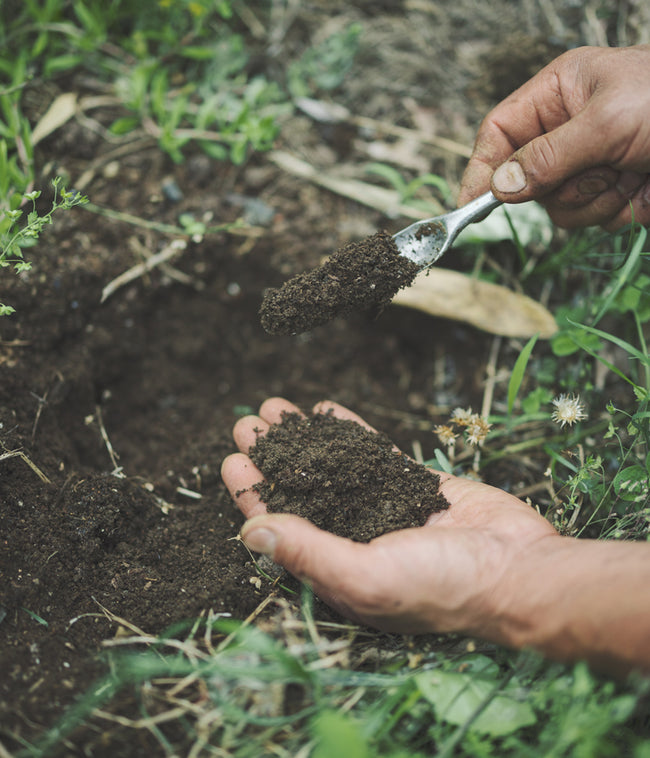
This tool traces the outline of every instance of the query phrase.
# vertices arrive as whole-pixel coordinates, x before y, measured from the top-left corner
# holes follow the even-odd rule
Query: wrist
[[[550,535],[535,542],[511,564],[497,612],[494,640],[517,649],[533,649],[553,659],[564,661],[586,660],[596,668],[619,676],[637,667],[648,672],[650,665],[650,554],[646,544],[600,540],[577,539],[558,535]]]
[[[563,626],[566,621],[563,611],[563,592],[570,583],[570,568],[565,564],[572,559],[572,547],[577,540],[556,534],[545,536],[514,556],[503,582],[504,586],[499,598],[499,605],[496,616],[498,620],[496,631],[505,645],[519,649],[530,648],[552,654],[563,635]]]

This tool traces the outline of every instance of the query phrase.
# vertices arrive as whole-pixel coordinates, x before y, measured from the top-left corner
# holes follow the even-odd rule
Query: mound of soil
[[[400,254],[391,235],[381,231],[359,242],[350,243],[339,249],[321,266],[312,271],[296,275],[279,288],[270,289],[265,294],[260,310],[260,317],[263,328],[270,334],[285,335],[302,333],[328,322],[338,316],[344,316],[357,311],[380,310],[388,305],[398,290],[411,284],[419,270],[417,265]]]
[[[439,476],[399,451],[386,435],[369,431],[355,422],[337,418],[330,413],[304,417],[296,413],[284,413],[281,424],[274,424],[249,452],[251,459],[265,476],[265,481],[255,487],[270,512],[288,512],[308,518],[314,524],[335,534],[364,542],[394,530],[422,526],[433,512],[448,508],[449,504],[438,490]]]

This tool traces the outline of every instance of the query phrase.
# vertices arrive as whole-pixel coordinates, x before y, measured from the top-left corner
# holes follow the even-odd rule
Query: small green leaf
[[[613,479],[613,486],[616,493],[621,499],[630,502],[639,502],[647,498],[650,494],[650,476],[646,467],[639,465],[632,465],[620,470]]]
[[[424,465],[451,474],[453,473],[453,467],[447,456],[438,447],[434,451],[435,461],[433,460],[426,461]]]
[[[526,397],[522,399],[521,404],[522,409],[525,414],[533,414],[539,412],[541,407],[551,402],[553,398],[553,394],[549,388],[538,386],[529,393]]]
[[[233,413],[237,416],[241,417],[249,415],[253,415],[255,412],[252,406],[248,405],[235,405],[233,408]]]
[[[75,54],[63,54],[61,55],[49,57],[46,61],[44,67],[44,74],[45,78],[50,78],[54,74],[72,69],[79,65],[83,60],[81,55]]]
[[[137,127],[139,120],[134,117],[121,117],[112,122],[109,128],[110,132],[115,135],[122,135],[130,132]]]

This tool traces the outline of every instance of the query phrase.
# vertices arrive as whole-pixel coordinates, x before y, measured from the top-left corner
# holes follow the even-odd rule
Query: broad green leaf
[[[445,454],[440,449],[436,448],[434,451],[434,454],[438,469],[450,474],[454,473],[453,472],[453,467],[451,463]],[[433,464],[433,460],[429,463]],[[431,465],[432,469],[435,466]]]
[[[340,758],[372,758],[367,744],[359,728],[348,715],[338,712],[329,710],[323,712],[316,717],[312,723],[312,729],[317,740],[317,745],[311,754],[313,758],[334,758],[340,756]]]
[[[476,671],[472,666],[462,671],[429,671],[415,675],[416,682],[422,694],[433,706],[438,718],[456,726],[467,726],[471,730],[493,736],[503,736],[514,732],[537,721],[536,715],[529,704],[515,697],[516,687],[511,683],[503,689],[499,688],[498,672],[487,666],[481,670],[479,661],[476,665]],[[498,669],[493,662],[489,661],[491,665]]]
[[[549,388],[538,386],[529,393],[521,402],[521,406],[524,413],[528,415],[538,413],[543,404],[544,405],[552,401],[553,394]]]

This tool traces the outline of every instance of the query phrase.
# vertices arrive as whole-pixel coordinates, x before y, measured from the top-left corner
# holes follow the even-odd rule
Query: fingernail
[[[242,530],[241,537],[246,546],[252,551],[273,557],[277,543],[277,536],[273,531],[267,528],[261,527],[252,528],[250,531],[246,531],[244,526]]]
[[[590,177],[585,177],[578,182],[577,187],[578,192],[582,195],[597,195],[609,189],[609,183],[603,177],[595,176]]]
[[[523,169],[517,161],[513,160],[505,163],[498,167],[493,174],[492,181],[493,186],[497,191],[505,193],[514,193],[519,192],[525,188],[527,183]]]

